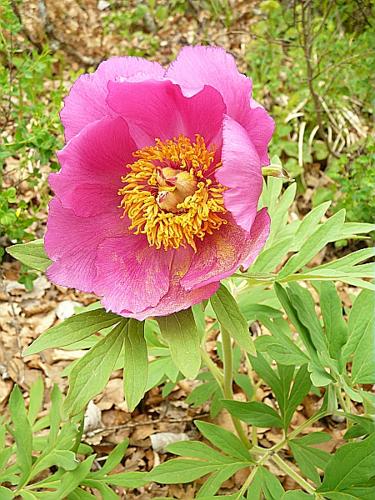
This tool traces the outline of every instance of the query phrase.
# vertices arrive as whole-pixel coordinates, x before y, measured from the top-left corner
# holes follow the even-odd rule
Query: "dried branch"
[[[323,114],[321,105],[321,101],[318,94],[315,89],[314,83],[315,77],[313,62],[312,57],[314,40],[312,26],[312,10],[311,1],[302,4],[301,17],[301,33],[300,40],[304,55],[306,66],[308,88],[312,99],[319,128],[319,135],[325,143],[328,150],[333,156],[338,157],[337,153],[332,148],[324,128],[323,121]]]

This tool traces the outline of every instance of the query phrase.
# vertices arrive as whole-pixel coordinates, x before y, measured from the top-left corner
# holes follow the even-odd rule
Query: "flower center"
[[[163,142],[156,138],[154,146],[143,148],[134,152],[135,162],[127,165],[129,173],[121,179],[125,186],[118,191],[123,196],[120,206],[124,209],[123,218],[126,214],[132,223],[128,228],[136,234],[145,234],[150,245],[167,250],[173,248],[189,245],[196,251],[196,238],[203,240],[206,234],[211,234],[227,221],[222,216],[226,211],[222,194],[225,188],[214,179],[214,172],[222,163],[214,163],[215,151],[207,149],[203,138],[197,133],[195,143],[183,135]]]

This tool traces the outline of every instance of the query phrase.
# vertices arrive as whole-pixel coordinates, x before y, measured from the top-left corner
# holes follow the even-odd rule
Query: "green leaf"
[[[59,431],[60,425],[62,418],[62,395],[57,385],[55,383],[51,392],[51,406],[49,414],[49,423],[50,427],[48,437],[48,443],[51,448],[55,445]]]
[[[273,359],[279,363],[289,365],[300,365],[307,362],[309,358],[304,354],[292,340],[285,336],[284,339],[276,338],[274,336],[264,335],[257,338],[255,342],[256,348],[258,352],[266,352]]]
[[[96,455],[91,455],[85,460],[81,463],[78,466],[75,470],[67,472],[62,476],[61,480],[61,484],[54,494],[54,498],[64,498],[70,493],[77,487],[79,486],[89,473],[93,462],[95,459]]]
[[[194,407],[200,406],[207,401],[211,399],[212,396],[218,388],[218,383],[214,380],[207,383],[201,384],[195,387],[189,395],[186,400],[186,402]]]
[[[250,362],[252,366],[261,378],[270,386],[279,401],[282,397],[283,391],[282,385],[278,376],[276,372],[272,369],[270,365],[260,353],[258,353],[257,357],[250,357]]]
[[[70,415],[75,415],[82,411],[90,399],[97,395],[105,386],[115,366],[123,346],[125,329],[128,321],[124,319],[105,337],[98,342],[92,349],[79,360],[70,373],[69,380],[69,389],[67,397],[64,403],[65,411]]]
[[[295,197],[297,187],[297,183],[291,183],[285,190],[279,199],[272,214],[271,219],[270,237],[273,239],[276,238],[286,224],[288,216],[288,210],[292,203]]]
[[[341,301],[337,293],[335,285],[331,282],[322,282],[319,284],[320,292],[320,304],[325,328],[325,332],[328,344],[329,353],[333,359],[341,360],[341,350],[347,339],[348,334],[347,330],[347,326],[342,316],[342,306]]]
[[[320,476],[316,468],[318,468],[324,471],[325,468],[330,459],[330,454],[320,449],[319,449],[306,445],[304,441],[299,439],[289,440],[289,445],[296,461],[304,475],[313,481],[317,485],[321,485]]]
[[[340,232],[345,219],[345,210],[341,210],[327,220],[327,221],[320,225],[316,231],[312,234],[302,246],[299,252],[291,257],[279,273],[278,279],[282,279],[289,275],[294,273],[300,269],[306,264],[328,243],[342,237]]]
[[[246,319],[243,316],[235,299],[225,286],[221,284],[219,290],[211,297],[210,301],[221,327],[226,330],[237,343],[241,347],[247,352],[256,355],[256,352],[253,340],[252,341]]]
[[[20,488],[25,485],[29,477],[32,465],[32,453],[33,439],[31,425],[28,419],[22,394],[18,386],[14,386],[9,399],[9,408],[13,424],[12,433],[16,443],[17,463],[21,471],[18,487]]]
[[[88,477],[82,481],[82,485],[87,486],[91,488],[97,489],[100,493],[101,497],[102,498],[106,500],[116,500],[118,499],[118,495],[113,491],[114,490],[102,480],[91,479]]]
[[[375,475],[375,434],[373,434],[361,442],[350,443],[343,446],[336,451],[327,465],[323,482],[321,486],[317,491],[319,492],[342,491],[353,486],[363,484]]]
[[[316,207],[307,214],[303,219],[295,235],[295,244],[299,249],[315,231],[321,219],[328,209],[331,203],[330,201],[321,204]]]
[[[26,491],[21,491],[20,494],[23,500],[39,500],[40,496],[39,496],[40,494],[36,492],[28,491],[24,490]]]
[[[305,327],[309,331],[310,337],[317,351],[321,352],[328,352],[326,341],[321,325],[315,310],[315,303],[309,291],[296,283],[290,283],[288,286],[288,293],[299,320]]]
[[[361,485],[354,486],[350,488],[344,490],[340,492],[325,492],[324,495],[327,498],[331,500],[373,500],[375,496],[375,485],[372,480],[373,484]]]
[[[188,378],[195,378],[198,373],[201,364],[200,345],[200,340],[193,314],[191,309],[187,309],[167,316],[157,318],[160,328],[162,336],[168,344],[171,352],[172,359],[181,372]]]
[[[39,458],[35,463],[33,467],[32,474],[30,478],[34,477],[44,470],[48,469],[53,466],[61,467],[67,471],[73,470],[77,468],[79,464],[79,462],[76,458],[74,451],[54,449],[46,455]]]
[[[278,500],[284,495],[284,490],[277,478],[267,469],[263,467],[259,467],[256,475],[258,475],[258,481],[260,482],[260,486],[266,500]],[[249,489],[250,495],[248,498],[252,500],[253,496],[251,496],[251,488]]]
[[[234,374],[234,380],[237,385],[242,389],[248,400],[252,400],[254,398],[255,394],[255,388],[252,383],[248,375],[249,374],[239,373],[238,372]]]
[[[10,255],[29,267],[41,271],[45,271],[49,266],[52,262],[45,253],[43,240],[37,240],[23,244],[18,244],[8,247],[6,250]]]
[[[146,388],[146,392],[161,383],[165,375],[165,360],[169,358],[162,357],[153,361],[151,361],[148,367],[148,378]]]
[[[279,379],[281,388],[281,392],[277,391],[275,393],[279,406],[284,429],[288,427],[287,416],[288,402],[289,398],[290,388],[292,384],[295,370],[295,366],[291,366],[278,364],[277,369]]]
[[[95,500],[97,497],[79,487],[78,487],[72,491],[67,497],[68,500],[90,500],[94,499]]]
[[[249,424],[259,427],[283,427],[283,424],[279,415],[274,409],[263,403],[259,402],[242,402],[227,400],[223,402],[224,407],[228,410],[230,414]]]
[[[231,477],[238,471],[244,468],[246,464],[240,463],[233,463],[226,466],[210,475],[209,479],[206,479],[195,498],[201,500],[206,499],[211,500],[213,496],[219,489],[223,482],[224,482]],[[224,498],[228,498],[227,496]]]
[[[107,327],[114,325],[120,321],[122,317],[108,312],[101,308],[78,314],[47,330],[32,343],[24,352],[24,356],[28,356],[39,352],[48,348],[64,347],[84,339],[89,336]]]
[[[266,181],[264,180],[262,193],[261,196],[262,202],[262,206],[266,206],[271,217],[272,217],[279,197],[283,186],[283,180],[280,178],[269,176]],[[275,155],[271,161],[273,163],[281,167],[281,161]]]
[[[255,342],[257,351],[263,352],[267,352],[273,359],[282,364],[289,365],[302,365],[309,361],[309,357],[301,350],[291,338],[288,323],[282,318],[269,319],[266,315],[262,314],[258,316],[260,321],[272,334],[272,336],[264,335],[257,338]]]
[[[345,413],[346,418],[356,423],[355,425],[349,428],[345,434],[343,439],[350,439],[370,434],[375,433],[375,416],[369,418],[364,416],[356,415]]]
[[[315,498],[313,496],[306,493],[301,490],[291,490],[293,491],[289,491],[285,492],[281,498],[281,500],[302,500],[311,499]]]
[[[309,391],[311,386],[310,375],[307,368],[307,364],[301,366],[295,375],[293,385],[289,394],[289,388],[287,389],[288,393],[286,396],[286,402],[285,406],[279,405],[282,412],[282,417],[284,424],[284,430],[287,430],[294,413],[298,406],[302,401]],[[280,373],[280,380],[283,380],[282,373]]]
[[[30,399],[28,411],[28,418],[31,425],[33,425],[42,406],[44,394],[44,386],[42,377],[38,375],[38,377],[35,381],[31,386],[30,391]]]
[[[349,321],[348,325],[349,333],[347,344],[343,347],[343,354],[344,360],[348,360],[351,353],[353,353],[352,376],[353,383],[375,383],[375,317],[374,313],[375,309],[375,293],[364,289],[358,296],[355,301],[349,316]]]
[[[364,223],[356,222],[345,222],[345,223],[342,229],[342,234],[341,239],[349,238],[352,236],[359,234],[364,234],[369,233],[373,231],[375,231],[375,224]]]
[[[217,451],[206,444],[200,441],[192,441],[182,441],[170,444],[167,448],[168,452],[178,455],[191,458],[196,458],[205,461],[205,462],[230,464],[237,460],[222,454]]]
[[[287,314],[289,319],[293,324],[297,330],[305,346],[309,353],[311,358],[318,361],[316,350],[309,331],[300,320],[296,310],[294,304],[289,295],[289,288],[287,289],[283,288],[280,284],[276,283],[274,285],[276,294],[280,302]]]
[[[278,298],[287,313],[288,317],[295,327],[299,334],[309,354],[311,361],[308,365],[313,384],[317,386],[324,386],[330,384],[333,380],[332,376],[325,370],[320,358],[323,356],[327,359],[329,355],[320,323],[315,314],[315,306],[312,298],[308,291],[295,284],[289,285],[285,290],[280,284],[275,283],[275,291]]]
[[[6,487],[0,486],[0,495],[2,500],[12,500],[14,497],[14,492]]]
[[[354,252],[347,255],[338,259],[319,266],[313,268],[313,272],[328,268],[338,270],[345,271],[352,268],[357,264],[370,258],[375,255],[375,248],[366,248]]]
[[[253,321],[260,318],[260,316],[266,316],[271,319],[277,318],[281,318],[283,313],[278,309],[266,305],[255,303],[253,303],[252,296],[245,292],[238,295],[238,302],[240,309],[242,313],[248,321]]]
[[[192,306],[192,310],[197,328],[199,335],[201,340],[203,340],[205,334],[206,326],[205,315],[205,311],[204,313],[205,308],[203,303],[199,303]]]
[[[7,447],[0,452],[0,471],[3,469],[6,469],[6,466],[10,458],[13,454],[13,450],[11,447]],[[5,480],[1,478],[2,474],[0,473],[0,480],[3,481]]]
[[[229,455],[243,461],[252,461],[251,455],[249,454],[248,450],[240,440],[240,439],[231,432],[213,424],[198,420],[194,422],[201,434],[220,450]]]
[[[132,412],[143,397],[145,392],[148,376],[148,360],[147,347],[144,335],[144,323],[130,318],[126,328],[124,342],[124,352],[125,356],[124,363],[124,389],[125,397],[129,411]]]
[[[178,459],[180,458],[170,460],[159,465],[149,473],[149,480],[159,483],[166,484],[181,484],[193,481],[205,475],[215,471],[223,467],[223,463],[212,463],[204,461],[185,459]]]
[[[314,432],[310,434],[308,434],[300,438],[298,438],[299,443],[303,443],[302,444],[307,446],[311,445],[324,443],[329,441],[333,438],[327,433],[317,431],[319,432]]]
[[[294,236],[289,236],[291,237],[284,238],[279,241],[277,241],[271,246],[260,253],[255,262],[251,267],[251,272],[272,272],[280,262],[284,255],[286,255],[290,249],[294,240]]]
[[[105,481],[110,484],[127,488],[137,488],[142,486],[150,482],[149,473],[141,472],[124,472],[122,473],[113,474],[105,476]]]
[[[95,472],[90,475],[90,477],[96,478],[105,476],[113,470],[120,463],[124,456],[129,444],[129,439],[126,438],[113,449],[107,458],[102,468]]]

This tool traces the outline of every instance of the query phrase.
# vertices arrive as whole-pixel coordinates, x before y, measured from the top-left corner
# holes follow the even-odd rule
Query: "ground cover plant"
[[[69,392],[63,406],[65,416],[73,419],[83,412],[89,401],[104,388],[113,370],[123,368],[125,397],[130,411],[135,408],[147,390],[162,383],[165,396],[178,380],[197,376],[202,382],[190,393],[189,402],[196,405],[211,399],[211,415],[225,408],[230,412],[238,435],[211,423],[197,420],[195,424],[211,445],[196,441],[179,442],[169,446],[168,451],[187,458],[169,460],[128,484],[126,473],[112,484],[140,486],[147,481],[182,484],[210,474],[199,490],[197,498],[212,498],[225,480],[241,469],[247,469],[249,474],[243,485],[231,498],[255,498],[263,493],[265,498],[299,497],[338,498],[343,494],[353,498],[371,498],[374,491],[374,395],[367,388],[374,383],[375,367],[373,311],[374,305],[373,285],[364,279],[373,275],[373,265],[364,263],[374,254],[372,249],[363,249],[326,264],[310,268],[304,267],[326,243],[343,237],[364,234],[373,228],[369,225],[344,222],[344,213],[339,213],[321,223],[327,204],[320,205],[302,221],[287,222],[287,210],[294,197],[294,183],[274,202],[282,187],[281,179],[269,178],[263,192],[263,200],[274,200],[269,207],[272,225],[268,246],[247,273],[237,275],[220,288],[208,304],[145,323],[107,313],[97,303],[39,336],[24,354],[30,355],[50,347],[71,349],[86,348],[87,353],[69,368]],[[314,446],[330,440],[330,434],[313,429],[317,422],[332,415],[343,417],[347,423],[346,443],[332,455]],[[41,270],[49,265],[42,242],[13,246],[9,251],[27,264]],[[301,424],[291,430],[290,425],[296,408],[311,390],[320,398],[317,411]],[[334,284],[336,279],[364,288],[357,296],[346,320],[343,316],[343,308]],[[215,365],[205,351],[206,317],[210,329],[220,328],[221,338],[218,342],[219,366]],[[265,467],[271,462],[295,480],[301,489],[286,493],[275,476]],[[269,449],[258,445],[256,427],[280,428],[279,440]],[[255,399],[256,384],[265,383],[272,389],[273,406]],[[104,485],[93,482],[88,468],[81,483],[73,483],[77,496],[85,485],[103,491]],[[248,331],[248,322],[260,322],[262,334],[253,342]],[[233,400],[233,380],[245,391],[246,401]],[[316,315],[313,293],[318,293],[322,322]],[[60,483],[47,483],[47,487],[60,491]],[[247,364],[247,375],[239,369],[245,360]],[[275,273],[275,264],[281,261],[286,263]],[[36,467],[32,459],[30,446],[29,468]],[[251,435],[241,422],[251,426]],[[291,466],[292,456],[299,469]],[[290,252],[292,256],[285,262],[284,256]],[[155,358],[148,364],[149,354]],[[31,483],[31,490],[40,487]]]
[[[200,69],[204,73],[217,57],[223,57],[208,88],[188,94],[192,49],[185,49],[185,96],[168,82],[148,83],[142,72],[152,71],[162,80],[161,66],[145,63],[140,77],[125,73],[123,79],[102,87],[96,76],[79,80],[78,86],[94,83],[93,92],[70,94],[62,115],[67,145],[58,158],[63,170],[49,178],[55,195],[50,211],[46,237],[37,220],[45,221],[43,202],[35,205],[40,214],[17,234],[10,232],[20,221],[9,224],[4,241],[8,246],[3,263],[2,319],[0,403],[5,410],[0,425],[0,493],[5,498],[234,498],[239,499],[320,498],[373,498],[375,491],[375,376],[374,274],[371,214],[357,220],[348,196],[331,200],[308,192],[320,148],[325,146],[329,155],[321,158],[321,170],[345,162],[342,148],[337,159],[325,114],[318,114],[309,82],[289,94],[297,102],[306,91],[303,113],[285,122],[290,129],[275,133],[268,167],[266,146],[273,128],[266,112],[252,101],[248,117],[238,105],[241,91],[232,102],[228,87],[215,87],[216,72],[234,88],[233,68],[221,51],[201,50],[202,57],[210,56]],[[252,74],[266,49],[283,66],[285,53],[300,61],[305,72],[308,60],[298,55],[304,43],[314,52],[309,40],[310,28],[315,42],[325,43],[323,24],[338,12],[348,34],[350,9],[338,3],[281,5],[277,2],[260,3],[251,43],[245,48],[248,71],[265,102],[276,77]],[[154,56],[164,41],[154,30],[175,17],[200,19],[195,6],[185,3],[148,3],[117,15],[109,5],[103,7],[104,34],[109,35],[113,24],[144,40],[144,53],[129,50],[129,54]],[[182,234],[176,225],[166,232],[156,214],[153,227],[146,226],[138,204],[147,162],[159,161],[163,153],[170,163],[148,181],[152,191],[156,185],[155,209],[174,214],[165,219],[181,225],[181,205],[199,189],[206,190],[209,204],[208,236],[194,228]],[[112,190],[122,198],[120,212],[132,222],[126,242],[144,238],[148,246],[134,247],[137,264],[123,280],[124,261],[118,248],[128,245],[113,226],[107,226],[99,211],[112,203]],[[145,134],[155,135],[143,119],[144,95],[152,88],[147,103],[160,99],[169,111],[167,127],[184,124],[184,137],[167,141],[180,131],[163,130],[155,120],[160,139],[155,148],[144,148]],[[9,181],[9,159],[41,152],[11,141],[12,127],[9,121],[5,128],[6,211],[14,210],[23,199]],[[195,293],[193,279],[185,289],[181,277],[187,272],[175,256],[174,271],[165,284],[160,255],[181,251],[185,260],[191,254],[201,281]],[[220,94],[227,108],[222,149],[210,149],[209,136],[218,138],[213,121],[208,128],[190,104],[202,97],[199,109],[208,104],[212,116],[222,114]],[[201,12],[228,33],[242,18],[229,3],[209,2]],[[281,13],[295,24],[284,34],[288,52],[281,53],[261,44]],[[103,144],[114,171],[120,147],[119,172],[129,163],[127,174],[114,181],[107,176],[98,191],[96,172],[106,167],[100,149]],[[349,175],[370,179],[361,195],[365,199],[372,187],[366,154],[362,155]],[[251,179],[245,170],[237,182],[233,175],[209,177],[230,167],[230,161],[250,169]],[[172,150],[181,164],[200,154],[198,165],[213,165],[201,171],[176,165]],[[22,12],[5,2],[7,16],[23,31]],[[95,275],[90,268],[90,247],[100,233]],[[182,209],[198,223],[200,197]],[[140,88],[143,99],[125,101],[121,92]],[[137,142],[136,160],[123,160],[133,136]],[[297,171],[285,151],[286,143],[297,147]],[[80,241],[89,220],[96,226],[85,247]],[[91,114],[119,112],[125,121]],[[55,125],[52,149],[64,140]],[[78,287],[103,298],[68,290],[61,286]],[[285,109],[270,106],[279,122]],[[57,30],[52,37],[71,52]],[[366,24],[358,23],[360,49]],[[293,50],[293,36],[302,35],[301,45]],[[248,244],[239,243],[244,230],[251,236]],[[58,163],[48,164],[49,151],[46,172],[59,170]],[[251,140],[235,134],[247,128]],[[365,84],[357,98],[367,101]],[[101,66],[102,75],[110,79],[108,66]],[[176,85],[179,65],[171,66]],[[37,127],[49,135],[43,118]],[[116,141],[105,138],[109,125]],[[69,116],[69,106],[83,110]],[[38,193],[44,180],[31,186]],[[362,143],[350,142],[358,153]],[[86,176],[79,174],[76,165],[82,165]],[[109,97],[100,103],[108,87]],[[335,182],[341,183],[340,167]],[[365,20],[369,9],[363,5]]]

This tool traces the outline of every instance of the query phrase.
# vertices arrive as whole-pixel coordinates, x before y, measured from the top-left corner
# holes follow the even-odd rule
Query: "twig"
[[[314,70],[312,60],[313,40],[311,24],[312,13],[311,4],[312,3],[308,2],[302,5],[301,18],[302,34],[301,39],[301,43],[304,53],[306,65],[308,87],[313,101],[320,134],[326,145],[328,150],[333,156],[338,157],[337,153],[333,151],[324,129],[322,113],[321,102],[314,86]]]
[[[83,437],[92,437],[92,436],[108,432],[112,432],[123,429],[132,429],[138,427],[156,424],[161,422],[173,424],[174,423],[191,422],[198,418],[205,418],[210,415],[207,413],[202,413],[191,417],[186,417],[175,419],[166,419],[162,417],[153,420],[149,420],[144,422],[136,422],[101,428],[90,431],[83,434]]]

